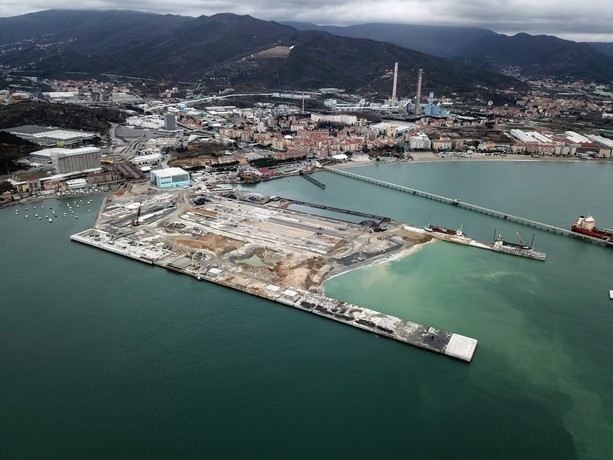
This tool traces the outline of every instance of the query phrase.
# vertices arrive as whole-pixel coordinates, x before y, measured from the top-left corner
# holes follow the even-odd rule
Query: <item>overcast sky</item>
[[[547,34],[578,41],[602,41],[613,42],[613,1],[609,0],[391,0],[292,0],[281,2],[274,0],[84,0],[77,2],[70,0],[0,0],[0,16],[14,16],[49,9],[82,9],[127,9],[157,13],[179,14],[189,16],[211,15],[224,12],[249,15],[266,20],[311,22],[322,25],[346,25],[370,22],[386,22],[415,24],[472,26],[488,28],[500,33],[512,35],[519,32],[534,34]]]

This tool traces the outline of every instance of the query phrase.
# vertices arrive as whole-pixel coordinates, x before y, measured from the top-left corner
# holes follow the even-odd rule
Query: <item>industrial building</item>
[[[150,179],[152,184],[159,188],[171,188],[185,186],[190,186],[190,178],[188,172],[180,168],[172,167],[174,168],[168,168],[151,171]]]
[[[78,178],[76,179],[68,180],[66,181],[66,185],[69,190],[75,190],[87,188],[89,184],[88,183],[86,179],[82,178]]]
[[[175,130],[176,128],[176,117],[175,115],[170,113],[166,113],[164,116],[164,129],[167,130]]]
[[[79,144],[97,137],[95,133],[89,133],[85,132],[32,125],[25,125],[19,127],[3,129],[2,131],[8,132],[21,138],[36,144],[49,147],[56,146],[62,147],[66,145]]]
[[[346,125],[354,125],[358,123],[358,119],[356,115],[340,114],[325,114],[311,113],[311,120],[315,122],[323,122],[340,123]]]
[[[442,109],[440,103],[435,105],[434,100],[434,92],[430,92],[427,105],[422,108],[425,116],[438,117],[445,117],[449,116],[449,112]]]
[[[63,174],[81,171],[89,171],[100,167],[101,154],[99,149],[95,147],[86,147],[75,149],[51,149],[50,156],[54,169],[57,174]]]
[[[150,154],[142,155],[134,157],[129,161],[136,166],[156,165],[162,161],[162,155],[158,153],[154,153]]]

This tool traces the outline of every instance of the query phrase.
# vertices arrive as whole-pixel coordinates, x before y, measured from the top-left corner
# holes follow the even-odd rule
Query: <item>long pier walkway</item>
[[[306,173],[305,172],[301,170],[300,173],[301,176],[308,180],[312,183],[323,189],[327,188],[325,184],[310,176],[310,174]]]
[[[498,218],[505,221],[517,223],[533,228],[570,237],[584,240],[594,244],[605,245],[610,245],[606,241],[583,234],[573,232],[569,230],[532,220],[462,201],[456,198],[451,198],[436,194],[419,190],[364,176],[349,172],[345,170],[323,166],[322,169],[329,172],[376,185],[425,198],[429,199],[482,214]]]

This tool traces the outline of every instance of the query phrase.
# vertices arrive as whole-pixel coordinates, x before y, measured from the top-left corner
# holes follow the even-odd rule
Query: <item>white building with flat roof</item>
[[[190,186],[190,177],[188,172],[180,168],[172,167],[173,168],[168,168],[156,170],[152,170],[150,174],[150,179],[152,184],[159,188],[170,188],[186,186]]]
[[[78,179],[67,180],[66,183],[68,189],[72,190],[86,188],[88,185],[87,180],[83,178],[76,178]]]
[[[146,165],[155,165],[159,163],[162,159],[162,155],[158,153],[154,153],[153,154],[141,155],[130,159],[131,163],[137,166]]]
[[[409,137],[409,150],[429,150],[432,144],[428,136],[424,133],[419,133],[415,135]]]

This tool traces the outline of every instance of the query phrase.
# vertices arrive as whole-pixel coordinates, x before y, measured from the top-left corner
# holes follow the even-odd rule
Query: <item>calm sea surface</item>
[[[549,256],[544,263],[441,242],[431,243],[409,257],[355,271],[329,281],[324,288],[330,296],[479,339],[479,345],[471,365],[414,348],[273,303],[71,242],[68,236],[92,225],[102,197],[94,197],[91,205],[80,204],[79,219],[61,217],[70,200],[49,200],[0,210],[0,459],[60,458],[330,458],[367,459],[382,458],[613,459],[613,304],[607,293],[613,286],[613,250],[538,231],[533,244]],[[600,226],[613,227],[613,163],[465,162],[364,166],[351,171],[440,194],[566,228],[580,214],[592,213]],[[257,185],[256,191],[384,215],[413,224],[460,227],[474,239],[490,241],[495,230],[509,240],[532,239],[532,229],[328,173],[314,175],[328,186],[324,191],[299,177]],[[52,224],[43,219],[52,206],[58,213]]]

